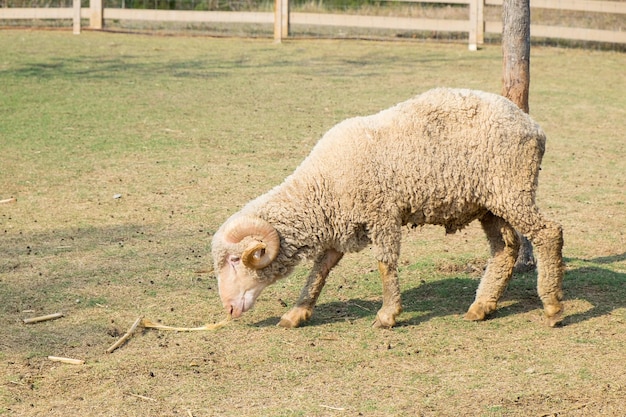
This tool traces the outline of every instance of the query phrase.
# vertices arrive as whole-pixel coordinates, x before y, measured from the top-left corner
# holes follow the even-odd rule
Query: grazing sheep
[[[375,248],[383,289],[383,303],[374,323],[375,327],[391,327],[402,310],[397,272],[402,225],[443,225],[448,233],[457,231],[476,219],[480,221],[489,241],[492,255],[477,291],[476,298],[464,317],[469,320],[481,320],[493,312],[512,274],[519,247],[518,230],[533,243],[538,256],[538,290],[550,327],[560,321],[562,310],[562,231],[560,226],[542,217],[535,203],[538,174],[545,146],[545,135],[532,119],[511,102],[501,96],[477,91],[441,88],[432,90],[372,116],[351,118],[340,123],[328,131],[298,168],[278,186],[249,203],[225,222],[213,236],[212,249],[220,295],[225,309],[236,318],[248,310],[264,288],[290,273],[302,259],[314,259],[314,264],[296,306],[281,317],[279,326],[296,327],[309,318],[328,274],[346,252],[356,252],[371,244]]]

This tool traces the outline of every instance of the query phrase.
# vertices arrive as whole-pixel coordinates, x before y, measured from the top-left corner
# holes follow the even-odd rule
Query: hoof
[[[396,324],[395,316],[400,313],[399,312],[395,314],[390,314],[385,312],[381,309],[377,314],[376,318],[372,325],[375,328],[381,328],[386,329],[394,327]]]
[[[281,318],[281,319],[277,325],[278,327],[289,328],[294,328],[298,327],[298,324],[296,324],[292,323],[289,319]]]
[[[300,326],[301,324],[309,319],[312,313],[312,311],[302,307],[295,307],[282,316],[278,326],[285,328],[295,328]]]
[[[377,317],[376,320],[372,323],[372,327],[374,328],[383,329],[389,329],[395,326],[395,321],[392,323],[385,323],[381,322]]]
[[[544,310],[549,327],[557,327],[561,322],[563,318],[563,307],[561,303],[557,304],[558,305],[553,305],[545,306]]]
[[[562,322],[562,315],[559,315],[555,317],[547,318],[547,322],[550,328],[560,327],[560,326]]]
[[[463,319],[467,321],[482,321],[486,318],[485,317],[484,313],[480,314],[476,312],[470,311],[469,311],[464,315]]]
[[[467,312],[464,316],[464,320],[471,321],[480,321],[485,320],[486,317],[496,309],[496,302],[474,302],[470,307]]]

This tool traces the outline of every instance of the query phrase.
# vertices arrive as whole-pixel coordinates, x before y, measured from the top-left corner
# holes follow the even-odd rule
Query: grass
[[[567,271],[565,281],[567,315],[562,328],[550,329],[544,325],[533,274],[516,275],[493,318],[479,324],[460,320],[472,300],[488,250],[477,224],[449,237],[441,229],[428,227],[405,233],[400,270],[405,310],[396,329],[384,332],[369,327],[381,302],[380,283],[369,250],[346,257],[333,273],[309,325],[289,332],[274,325],[296,299],[309,264],[263,292],[254,310],[215,333],[138,332],[124,347],[108,355],[103,352],[141,315],[173,325],[194,326],[223,318],[214,277],[208,272],[210,236],[228,215],[287,176],[328,128],[346,117],[373,113],[434,86],[470,87],[499,93],[501,80],[500,49],[489,45],[479,52],[467,52],[464,45],[348,41],[290,41],[278,46],[262,40],[161,37],[87,32],[77,37],[67,33],[5,30],[0,38],[0,199],[16,197],[17,203],[0,205],[0,415],[17,416],[334,416],[434,416],[623,415],[626,393],[625,358],[626,276],[624,191],[626,111],[624,53],[532,47],[530,111],[546,130],[549,140],[540,181],[539,204],[547,215],[560,221],[565,228]],[[66,317],[26,327],[22,318],[60,311]],[[83,367],[52,363],[47,355],[86,359]]]

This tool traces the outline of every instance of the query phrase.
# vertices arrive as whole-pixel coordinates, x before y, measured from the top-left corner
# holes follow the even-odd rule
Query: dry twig
[[[11,380],[8,382],[16,385],[24,386],[27,385],[19,381],[15,381]]]
[[[17,201],[16,198],[10,198],[6,199],[0,200],[0,204],[2,204],[13,203]]]
[[[133,324],[129,329],[119,340],[109,347],[106,351],[106,353],[111,353],[119,347],[129,339],[134,333],[139,325],[142,321],[142,317],[139,317]]]
[[[135,397],[141,399],[149,401],[155,402],[157,401],[156,399],[141,395],[132,393],[127,393],[127,395]]]
[[[345,411],[345,408],[338,407],[334,407],[321,404],[320,403],[320,407],[332,410],[341,411]]]
[[[65,363],[69,364],[80,365],[84,364],[86,362],[84,360],[69,358],[64,357],[48,356],[48,359],[52,361]]]
[[[199,327],[190,328],[184,327],[175,327],[163,325],[159,323],[155,323],[147,319],[142,319],[142,324],[144,328],[151,328],[160,330],[173,331],[180,331],[184,332],[191,331],[197,331],[216,330],[226,325],[230,321],[231,317],[230,315],[223,320],[217,323],[209,324]]]
[[[30,324],[45,321],[51,320],[63,317],[63,313],[54,313],[48,315],[30,318],[28,319],[23,319],[24,324]]]
[[[147,329],[153,329],[171,331],[197,331],[216,330],[226,325],[230,321],[231,317],[230,315],[220,322],[212,324],[207,324],[203,326],[194,328],[178,327],[174,327],[163,325],[159,323],[155,323],[148,319],[141,317],[137,318],[137,319],[126,333],[116,342],[106,350],[106,353],[111,353],[123,344],[135,333],[136,329],[140,326]]]

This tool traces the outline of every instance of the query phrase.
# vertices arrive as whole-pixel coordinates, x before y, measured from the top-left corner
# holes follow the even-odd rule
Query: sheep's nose
[[[232,305],[228,305],[226,308],[226,310],[229,316],[235,318],[236,318],[242,315],[242,311],[240,310],[235,310],[234,306]]]

